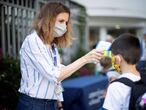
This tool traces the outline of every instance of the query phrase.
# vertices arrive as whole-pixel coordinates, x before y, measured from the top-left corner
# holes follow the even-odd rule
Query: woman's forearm
[[[58,81],[61,81],[70,76],[76,71],[86,64],[88,63],[95,62],[99,62],[99,61],[103,55],[103,52],[99,51],[95,49],[94,49],[82,57],[70,64],[68,66],[62,67],[60,75],[58,79]]]
[[[76,71],[80,68],[86,64],[87,60],[83,57],[80,58],[72,63],[66,66],[62,67],[60,75],[58,79],[60,81],[61,81],[70,76]]]

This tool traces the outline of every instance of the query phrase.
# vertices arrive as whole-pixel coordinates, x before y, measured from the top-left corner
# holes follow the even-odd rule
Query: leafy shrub
[[[9,110],[15,110],[18,98],[18,89],[20,81],[20,74],[19,61],[18,59],[14,59],[10,57],[6,57],[1,59],[0,60],[0,109]]]
[[[90,64],[92,63],[88,64],[87,64],[82,67],[71,76],[70,78],[78,77],[88,75],[93,75],[94,73],[95,68],[95,64]],[[87,50],[86,52],[83,48],[79,47],[75,53],[75,54],[76,55],[72,56],[71,61],[72,62],[76,60],[86,54],[87,54]]]

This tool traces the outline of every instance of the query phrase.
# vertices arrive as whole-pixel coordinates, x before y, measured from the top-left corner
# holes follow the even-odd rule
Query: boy
[[[140,57],[140,44],[138,38],[137,39],[134,35],[127,33],[120,35],[113,43],[111,47],[111,49],[113,56],[115,59],[113,63],[115,68],[116,69],[121,72],[121,74],[120,78],[125,77],[133,81],[133,82],[136,81],[140,80],[140,74],[137,70],[135,64],[139,61]],[[118,82],[113,82],[109,85],[106,96],[104,101],[103,108],[109,110],[128,110],[129,105],[130,93],[131,88],[128,86],[122,83]]]

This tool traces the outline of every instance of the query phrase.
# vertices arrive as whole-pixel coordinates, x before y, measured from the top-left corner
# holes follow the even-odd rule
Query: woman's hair
[[[67,32],[61,37],[57,38],[53,38],[53,31],[56,20],[57,15],[61,13],[68,13],[70,18],[70,12],[69,8],[62,4],[63,3],[57,2],[51,2],[49,3],[48,3],[42,7],[40,11],[36,17],[33,23],[33,28],[37,33],[41,39],[42,39],[45,44],[51,44],[52,42],[56,44],[59,47],[65,47],[70,44],[71,40],[72,40],[71,31],[70,21],[67,22]]]

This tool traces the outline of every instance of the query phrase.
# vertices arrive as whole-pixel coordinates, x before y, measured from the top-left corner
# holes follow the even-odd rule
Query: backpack
[[[137,106],[137,110],[146,110],[146,91],[142,96],[142,97],[138,99]]]
[[[146,110],[146,109],[139,109],[140,107],[139,103],[141,99],[141,97],[142,97],[145,92],[146,94],[146,74],[141,73],[141,79],[139,81],[133,82],[133,81],[129,79],[124,77],[122,78],[117,79],[113,81],[112,80],[112,84],[114,82],[119,82],[124,84],[130,87],[131,87],[131,93],[129,105],[129,110]]]

